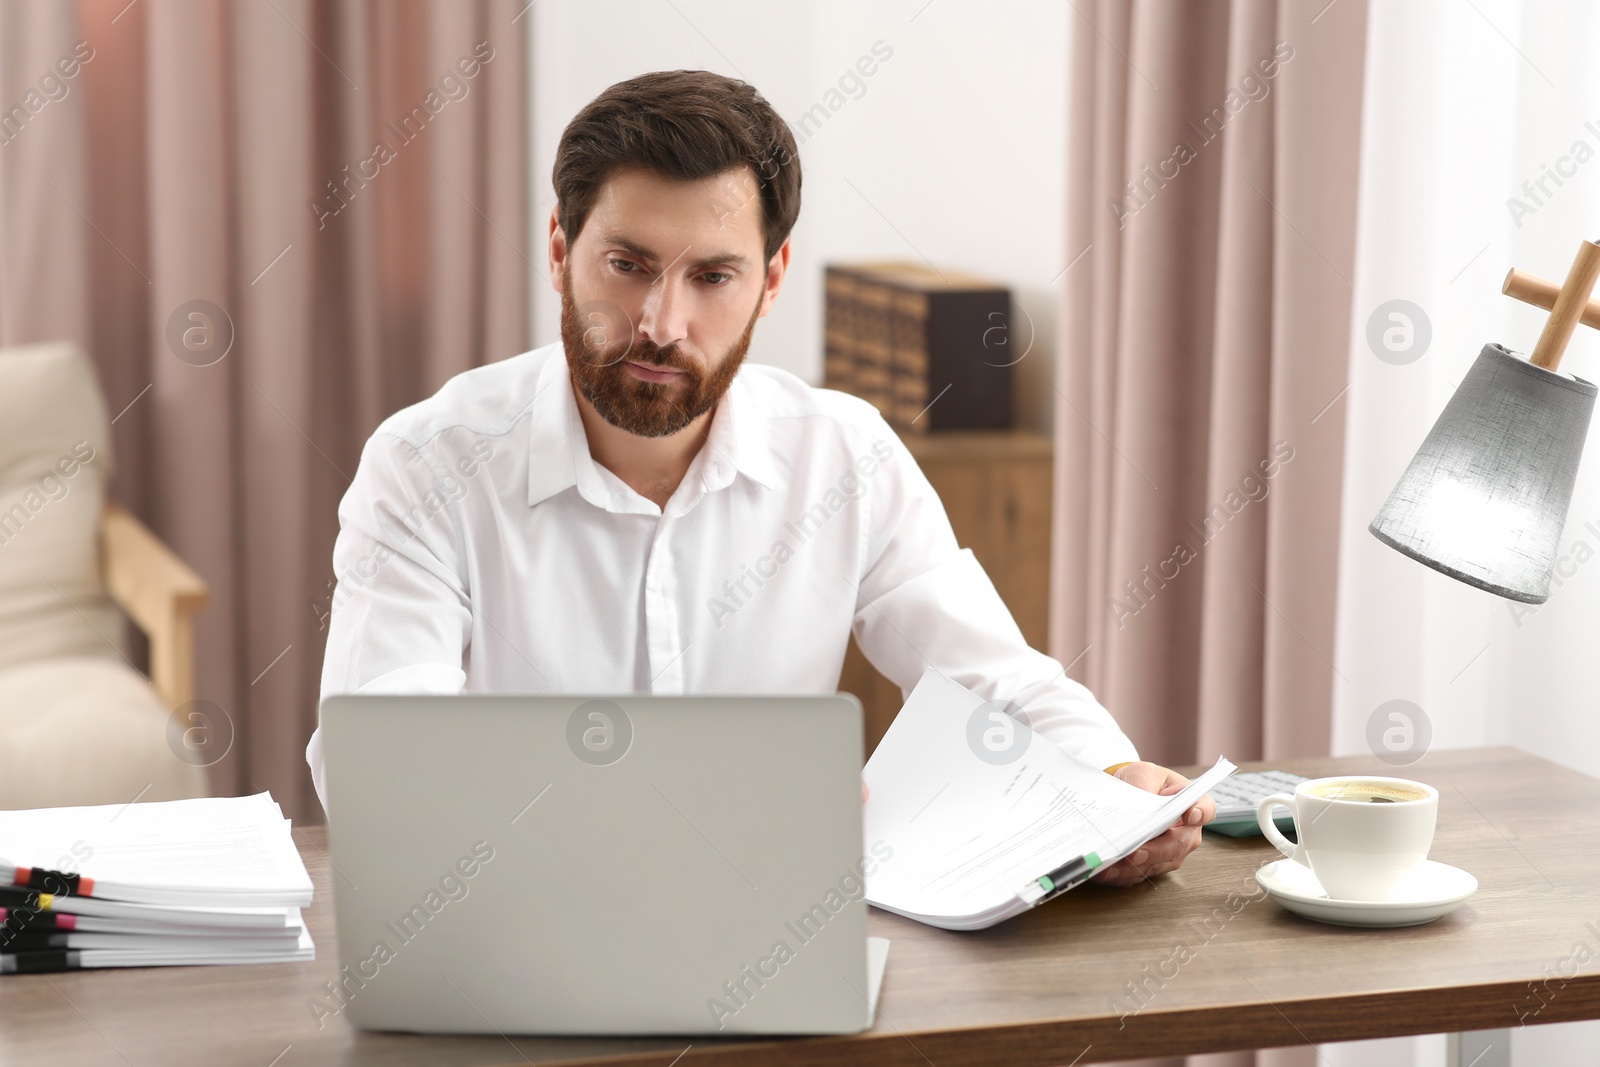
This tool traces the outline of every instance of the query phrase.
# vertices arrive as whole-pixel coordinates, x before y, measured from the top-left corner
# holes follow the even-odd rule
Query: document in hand
[[[864,774],[871,791],[865,810],[865,840],[887,845],[893,852],[866,875],[866,899],[870,904],[940,928],[969,931],[995,925],[1083,882],[1098,868],[1124,858],[1177,822],[1206,792],[1236,769],[1225,757],[1178,794],[1159,796],[1124,782],[1077,759],[993,703],[931,669],[925,673],[868,762]]]

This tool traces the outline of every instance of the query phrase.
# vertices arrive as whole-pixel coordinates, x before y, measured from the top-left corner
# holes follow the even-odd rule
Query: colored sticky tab
[[[90,896],[92,892],[93,881],[80,875],[45,869],[18,867],[14,881],[17,886],[49,892],[58,895]]]

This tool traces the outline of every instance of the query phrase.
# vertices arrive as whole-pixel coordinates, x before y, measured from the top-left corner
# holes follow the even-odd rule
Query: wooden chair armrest
[[[107,588],[114,601],[148,637],[150,648],[150,675],[153,688],[174,709],[194,699],[195,677],[193,615],[206,607],[208,589],[203,579],[128,511],[109,501],[104,508],[101,529],[102,563]]]

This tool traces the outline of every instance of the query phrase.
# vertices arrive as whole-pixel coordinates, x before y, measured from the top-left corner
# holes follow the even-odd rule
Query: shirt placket
[[[651,677],[650,691],[656,693],[685,693],[682,634],[678,605],[677,575],[671,559],[670,537],[675,524],[673,519],[665,516],[659,519],[652,543],[645,574],[644,602]]]

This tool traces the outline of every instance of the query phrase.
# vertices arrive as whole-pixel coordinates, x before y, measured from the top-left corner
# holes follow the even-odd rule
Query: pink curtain
[[[1364,0],[1158,0],[1101,0],[1076,5],[1071,72],[1067,249],[1060,346],[1052,650],[1112,710],[1146,758],[1168,765],[1327,754],[1330,740],[1336,566],[1366,15]],[[1195,1065],[1310,1065],[1314,1049],[1192,1057]]]
[[[432,393],[452,374],[529,348],[525,0],[393,0],[324,4],[303,0],[78,0],[19,0],[0,6],[0,107],[26,113],[0,132],[0,345],[71,337],[94,354],[115,424],[116,495],[206,577],[213,597],[199,624],[197,696],[220,708],[233,740],[210,773],[217,793],[269,789],[296,821],[321,820],[302,755],[316,715],[337,506],[367,437],[386,414]]]

